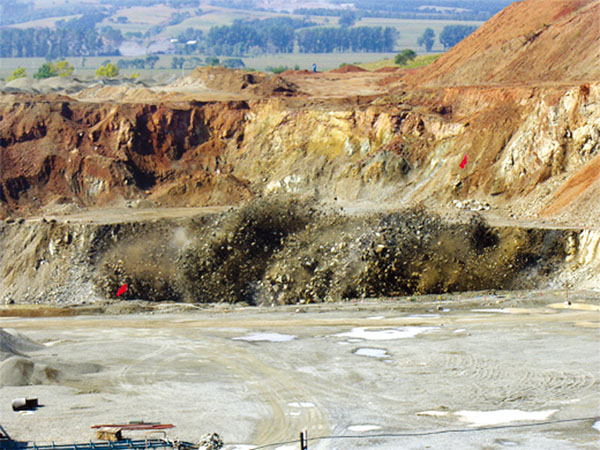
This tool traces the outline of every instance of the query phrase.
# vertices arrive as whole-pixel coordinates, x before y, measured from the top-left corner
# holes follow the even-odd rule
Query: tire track
[[[204,336],[203,341],[207,342],[207,346],[196,352],[226,368],[231,368],[230,373],[241,381],[271,411],[259,420],[252,441],[256,445],[292,440],[296,439],[299,431],[305,428],[315,430],[325,434],[330,432],[330,426],[327,413],[317,399],[314,390],[298,377],[290,375],[288,371],[278,369],[261,361],[244,348],[243,343],[225,342],[219,339]],[[309,403],[315,406],[295,408],[290,403],[295,403],[299,405]],[[299,415],[290,415],[289,412],[299,412]]]

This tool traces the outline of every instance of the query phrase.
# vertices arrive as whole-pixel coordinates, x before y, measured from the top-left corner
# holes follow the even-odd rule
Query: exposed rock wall
[[[332,100],[316,105],[296,99],[274,99],[261,101],[146,105],[78,102],[64,98],[44,99],[25,96],[6,96],[0,107],[0,213],[31,215],[50,205],[98,206],[134,200],[162,206],[191,206],[234,204],[255,195],[281,191],[315,195],[327,199],[402,203],[427,200],[432,206],[444,206],[454,199],[475,198],[489,202],[494,207],[559,216],[597,185],[594,158],[598,157],[600,146],[600,82],[567,87],[458,87],[432,91],[422,90],[382,98],[366,103]],[[579,207],[575,220],[593,222],[598,216]],[[458,166],[466,153],[469,159],[464,170]]]

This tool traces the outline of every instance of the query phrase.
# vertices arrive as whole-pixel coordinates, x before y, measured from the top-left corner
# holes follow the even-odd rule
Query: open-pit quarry
[[[207,432],[218,432],[228,449],[298,448],[298,432],[307,429],[310,449],[450,449],[593,449],[600,439],[600,11],[598,0],[524,0],[508,7],[431,65],[420,69],[367,71],[350,65],[324,74],[292,70],[276,75],[208,67],[162,84],[152,80],[20,79],[0,85],[0,425],[16,443],[83,443],[95,437],[90,426],[140,420],[175,424],[168,437],[194,442]],[[38,396],[41,407],[24,413],[11,411],[11,399]]]

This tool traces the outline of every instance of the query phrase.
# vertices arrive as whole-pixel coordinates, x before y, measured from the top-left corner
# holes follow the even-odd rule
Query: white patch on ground
[[[297,450],[298,446],[296,445],[284,445],[286,446],[281,446],[276,448],[275,450]]]
[[[406,316],[409,318],[435,318],[440,316],[439,314],[431,313],[429,314],[425,313],[423,314],[413,314]]]
[[[365,319],[370,320],[380,320],[385,318],[385,316],[370,316],[372,317],[368,317]]]
[[[348,427],[348,430],[351,431],[363,432],[377,430],[381,429],[381,427],[376,425],[370,425],[366,424],[368,425],[353,425]]]
[[[364,347],[366,348],[360,348],[355,351],[354,354],[362,356],[366,356],[378,358],[390,358],[390,355],[388,354],[386,349],[372,348],[368,348]]]
[[[449,413],[442,411],[424,411],[416,413],[416,415],[421,416],[431,416],[438,417],[447,415]]]
[[[572,399],[568,400],[565,400],[556,402],[559,404],[570,404],[577,403],[581,401],[581,399]]]
[[[420,334],[438,329],[438,327],[404,327],[389,329],[353,328],[350,332],[338,334],[334,336],[356,338],[366,340],[391,340],[413,338]]]
[[[289,416],[300,416],[301,414],[301,413],[297,411],[293,411],[288,413]]]
[[[315,407],[315,404],[310,402],[292,402],[287,404],[291,407],[302,408],[311,408]]]
[[[250,450],[256,447],[255,445],[240,444],[236,444],[238,445],[228,446],[223,447],[227,450]]]
[[[538,421],[547,419],[558,410],[548,410],[531,412],[516,410],[500,410],[496,411],[459,411],[454,414],[461,417],[465,421],[470,422],[471,426],[485,426],[508,423],[518,421]]]
[[[458,329],[454,330],[454,333],[461,333],[466,332],[466,329],[462,328],[460,329]]]
[[[470,310],[473,312],[492,313],[510,313],[510,311],[503,309],[495,308],[491,308],[489,309],[474,309]]]
[[[600,432],[600,421],[597,421],[591,426],[595,429]]]
[[[266,332],[262,333],[252,333],[246,336],[238,337],[233,338],[233,340],[241,340],[255,342],[261,341],[270,342],[285,342],[290,341],[296,338],[296,336],[270,332],[272,333]]]

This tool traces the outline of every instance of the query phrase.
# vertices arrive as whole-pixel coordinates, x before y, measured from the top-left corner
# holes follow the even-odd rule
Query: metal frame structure
[[[62,444],[50,444],[38,445],[34,443],[23,442],[19,442],[11,440],[0,440],[0,450],[82,450],[143,450],[162,449],[185,450],[198,449],[197,445],[189,442],[181,441],[173,441],[165,439],[140,439],[136,440],[126,439],[118,441],[105,441],[84,443]]]

